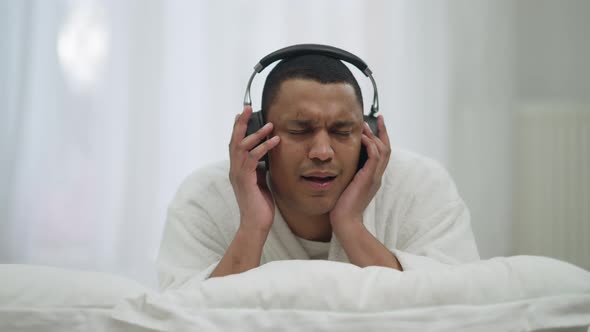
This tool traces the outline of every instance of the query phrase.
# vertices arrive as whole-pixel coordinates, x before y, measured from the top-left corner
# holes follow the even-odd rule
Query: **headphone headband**
[[[255,75],[263,70],[271,64],[279,60],[305,55],[322,55],[327,56],[350,63],[359,69],[366,76],[371,80],[373,87],[374,94],[373,103],[371,107],[370,116],[374,116],[379,110],[377,86],[372,76],[372,72],[364,61],[355,55],[349,52],[332,46],[316,44],[299,44],[286,47],[273,52],[261,59],[254,67],[254,71],[248,82],[244,99],[244,106],[252,104],[250,96],[250,92],[251,84]]]

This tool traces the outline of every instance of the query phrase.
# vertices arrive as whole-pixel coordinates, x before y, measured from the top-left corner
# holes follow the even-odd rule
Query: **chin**
[[[336,200],[323,197],[316,197],[310,199],[308,203],[306,204],[304,209],[307,213],[305,214],[312,215],[323,215],[329,213],[334,207],[336,203]]]

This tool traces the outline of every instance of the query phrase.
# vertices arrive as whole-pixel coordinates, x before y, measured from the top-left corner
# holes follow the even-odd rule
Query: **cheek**
[[[269,152],[271,163],[276,165],[280,165],[282,169],[296,168],[299,164],[301,160],[305,158],[305,146],[298,142],[291,142],[287,139],[281,138],[281,143]]]
[[[360,154],[361,144],[360,139],[356,139],[342,144],[339,144],[338,149],[339,155],[342,162],[354,164],[356,165]]]

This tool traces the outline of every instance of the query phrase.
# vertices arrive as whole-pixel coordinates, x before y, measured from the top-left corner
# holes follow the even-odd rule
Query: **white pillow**
[[[426,269],[402,272],[380,267],[360,268],[350,264],[326,261],[275,261],[240,274],[200,281],[197,277],[180,288],[159,294],[149,293],[120,302],[113,310],[113,318],[133,325],[159,330],[173,331],[190,330],[223,331],[267,331],[279,329],[293,331],[340,331],[345,332],[383,330],[418,331],[529,331],[561,327],[587,326],[590,322],[590,273],[571,264],[543,257],[517,256],[454,266],[442,265]]]
[[[0,309],[20,307],[78,307],[111,308],[123,298],[136,296],[148,290],[133,280],[105,273],[80,271],[41,266],[8,264],[0,264]]]
[[[190,309],[236,308],[292,309],[357,312],[370,312],[430,306],[459,304],[472,305],[481,305],[568,294],[590,294],[590,273],[571,264],[550,258],[530,256],[515,256],[506,258],[496,258],[463,265],[443,265],[434,269],[402,272],[388,268],[376,267],[361,268],[350,264],[328,261],[275,261],[241,274],[209,279],[201,283],[187,284],[182,288],[155,296],[150,302],[169,303]]]

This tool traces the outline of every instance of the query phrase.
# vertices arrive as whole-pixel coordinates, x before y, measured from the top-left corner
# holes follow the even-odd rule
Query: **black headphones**
[[[378,135],[377,119],[376,115],[379,110],[378,94],[375,80],[372,76],[372,72],[364,61],[355,55],[346,51],[332,46],[316,44],[299,44],[286,47],[278,50],[265,56],[254,66],[254,72],[250,77],[247,85],[244,100],[244,106],[252,106],[250,94],[250,89],[254,76],[276,61],[304,55],[322,55],[327,56],[350,63],[359,69],[366,76],[372,81],[374,95],[373,101],[369,115],[364,115],[364,121],[368,123],[370,128],[375,135]],[[262,110],[252,114],[248,123],[246,135],[247,136],[259,130],[265,123],[264,115]],[[365,147],[363,145],[361,151],[361,155],[359,159],[359,170],[367,159]],[[265,168],[269,169],[267,154],[264,157]]]

